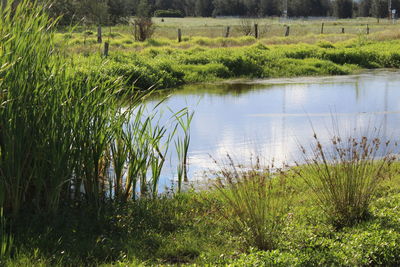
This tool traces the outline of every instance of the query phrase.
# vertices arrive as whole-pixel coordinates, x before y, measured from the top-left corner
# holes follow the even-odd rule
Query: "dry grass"
[[[145,42],[136,42],[134,39],[132,26],[122,25],[104,28],[103,40],[109,42],[112,51],[139,51],[147,47],[168,47],[182,49],[186,49],[196,46],[200,46],[213,48],[218,47],[236,47],[254,44],[257,40],[249,36],[244,36],[241,19],[195,18],[168,18],[163,22],[158,18],[153,18],[156,28],[152,39]],[[322,41],[336,43],[359,38],[363,36],[368,39],[378,41],[400,39],[400,32],[398,25],[389,23],[385,20],[381,20],[379,24],[375,19],[367,18],[344,20],[297,20],[281,21],[276,18],[267,18],[265,19],[249,20],[251,24],[257,23],[259,28],[259,42],[268,45],[279,45],[303,43],[313,44]],[[65,45],[69,53],[78,54],[101,53],[102,45],[97,44],[96,28],[77,27],[73,33],[58,33],[56,37],[57,43]],[[177,43],[177,28],[182,28],[183,42]],[[230,38],[224,38],[227,26],[230,26]],[[285,37],[286,26],[290,26],[290,35]],[[324,22],[324,34],[321,34],[321,26]],[[367,35],[367,24],[369,28],[369,35]],[[341,33],[343,27],[346,34]]]

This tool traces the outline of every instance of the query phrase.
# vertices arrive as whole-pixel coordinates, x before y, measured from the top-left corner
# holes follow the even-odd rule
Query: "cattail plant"
[[[5,261],[10,258],[11,253],[13,248],[14,240],[13,236],[7,231],[6,226],[7,228],[7,223],[3,213],[3,209],[1,207],[0,212],[0,263],[1,265],[5,265]]]
[[[155,196],[160,175],[171,138],[166,130],[166,126],[158,125],[152,116],[144,116],[143,112],[134,115],[134,110],[141,109],[144,97],[149,92],[136,92],[126,89],[121,79],[109,81],[94,73],[88,76],[74,75],[73,69],[66,64],[66,59],[62,51],[55,48],[53,41],[56,21],[52,21],[46,13],[47,7],[26,0],[19,3],[15,10],[9,5],[0,11],[0,103],[0,197],[3,201],[5,214],[12,214],[14,218],[19,216],[22,209],[32,208],[38,212],[56,213],[62,203],[81,201],[96,209],[101,209],[105,202],[112,200],[125,201],[135,197],[136,187],[140,183],[140,192],[144,197],[151,189]],[[151,168],[153,177],[147,177]],[[149,179],[153,182],[149,189]],[[134,121],[129,121],[133,115]]]
[[[184,109],[176,114],[175,117],[178,122],[181,129],[183,133],[182,137],[175,141],[175,147],[177,152],[178,158],[177,174],[178,178],[178,192],[180,192],[182,187],[182,182],[188,182],[187,170],[188,168],[188,151],[190,143],[190,128],[191,122],[193,118],[194,112],[189,113],[186,109]]]

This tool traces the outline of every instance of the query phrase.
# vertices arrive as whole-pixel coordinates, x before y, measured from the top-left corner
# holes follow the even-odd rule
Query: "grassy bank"
[[[248,78],[261,78],[350,74],[357,70],[367,68],[398,68],[400,64],[399,50],[400,46],[400,40],[375,41],[363,36],[357,38],[335,43],[319,40],[312,44],[298,43],[300,44],[268,45],[251,37],[247,37],[224,39],[209,39],[199,38],[181,44],[189,47],[177,47],[169,41],[159,40],[148,40],[140,50],[132,49],[111,51],[109,57],[102,59],[100,47],[96,53],[85,51],[85,46],[76,46],[71,53],[73,68],[78,77],[84,77],[99,73],[104,80],[115,79],[122,76],[127,85],[143,89],[154,86],[158,88],[169,88],[184,84],[217,81],[225,79]],[[218,44],[215,48],[211,44]],[[224,47],[223,43],[230,44]],[[236,42],[237,46],[231,46]]]
[[[234,266],[251,266],[255,265],[270,266],[305,266],[328,265],[337,266],[382,265],[397,265],[400,261],[399,255],[400,249],[399,207],[400,201],[400,178],[397,167],[393,167],[391,178],[382,182],[375,192],[367,210],[368,215],[351,226],[335,227],[319,205],[312,190],[297,176],[286,183],[286,196],[277,203],[282,204],[284,217],[279,217],[280,227],[275,230],[273,246],[266,250],[257,249],[254,242],[256,237],[249,228],[238,230],[235,216],[228,200],[217,190],[197,193],[193,192],[155,199],[143,199],[122,205],[115,205],[100,214],[84,206],[66,206],[54,217],[42,217],[27,213],[29,220],[25,220],[14,226],[13,256],[4,262],[7,266],[84,266],[131,266],[191,264],[205,265],[230,264]],[[263,186],[257,178],[257,182],[243,191],[256,196]],[[272,203],[266,211],[271,214]],[[227,209],[229,218],[221,211]],[[252,204],[252,210],[259,206]]]
[[[79,26],[71,30],[59,31],[55,36],[56,43],[71,59],[73,72],[84,77],[100,73],[104,80],[113,79],[122,76],[128,86],[133,85],[138,88],[143,89],[154,86],[158,88],[170,88],[189,83],[210,82],[226,79],[247,78],[260,78],[348,74],[362,68],[395,68],[399,67],[398,54],[400,32],[395,24],[390,23],[386,20],[377,23],[375,19],[367,18],[331,21],[315,20],[300,20],[282,21],[275,19],[248,20],[249,24],[258,23],[260,31],[258,40],[251,33],[248,37],[241,32],[243,19],[168,18],[162,23],[159,18],[154,18],[156,29],[154,37],[143,42],[136,42],[133,37],[132,26],[122,25],[103,29],[103,41],[110,44],[110,57],[102,58],[104,44],[97,44],[97,28]],[[183,32],[182,43],[176,40],[176,29],[180,24]],[[223,37],[226,26],[231,26],[231,34],[229,38]],[[290,36],[284,37],[286,25],[291,27]],[[324,23],[324,33],[321,34],[321,23]],[[341,33],[342,28],[346,28],[345,33]]]

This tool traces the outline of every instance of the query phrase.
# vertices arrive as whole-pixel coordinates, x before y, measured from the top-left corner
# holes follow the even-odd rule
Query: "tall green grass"
[[[109,200],[126,201],[135,197],[136,186],[140,184],[140,192],[144,197],[149,192],[156,196],[161,170],[174,132],[167,132],[167,126],[160,125],[153,115],[147,115],[142,110],[143,98],[149,92],[135,92],[126,89],[124,81],[116,76],[111,79],[102,77],[100,73],[75,77],[76,73],[69,65],[61,48],[56,48],[54,44],[54,28],[57,21],[51,21],[46,13],[47,7],[23,0],[13,11],[10,5],[0,12],[0,119],[0,197],[6,214],[12,214],[15,219],[25,210],[34,210],[40,213],[55,213],[61,206],[71,202],[82,202],[98,210]]]
[[[14,240],[13,236],[10,234],[8,229],[7,228],[7,223],[3,213],[3,209],[1,209],[0,212],[0,264],[4,264],[5,261],[10,258],[12,252]]]

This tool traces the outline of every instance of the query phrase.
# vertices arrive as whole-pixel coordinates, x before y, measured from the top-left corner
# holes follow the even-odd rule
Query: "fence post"
[[[324,23],[322,23],[321,28],[321,34],[325,33],[324,32]]]
[[[138,36],[137,23],[135,22],[133,26],[134,26],[134,37],[135,41],[138,41]]]
[[[104,56],[107,57],[108,57],[109,53],[109,44],[110,43],[106,42],[104,44]]]
[[[367,25],[366,34],[368,35],[370,31],[368,23]]]
[[[289,36],[290,32],[290,26],[286,26],[286,28],[285,37]]]
[[[345,32],[345,29],[343,27],[342,29],[342,34],[346,33]]]
[[[178,42],[180,43],[182,40],[182,36],[181,29],[178,29]]]
[[[256,39],[258,39],[259,35],[258,28],[258,24],[254,24],[255,36]]]
[[[228,38],[230,33],[230,26],[228,26],[226,27],[225,38]]]
[[[98,43],[102,43],[102,30],[100,25],[99,24],[97,31],[97,41]]]

